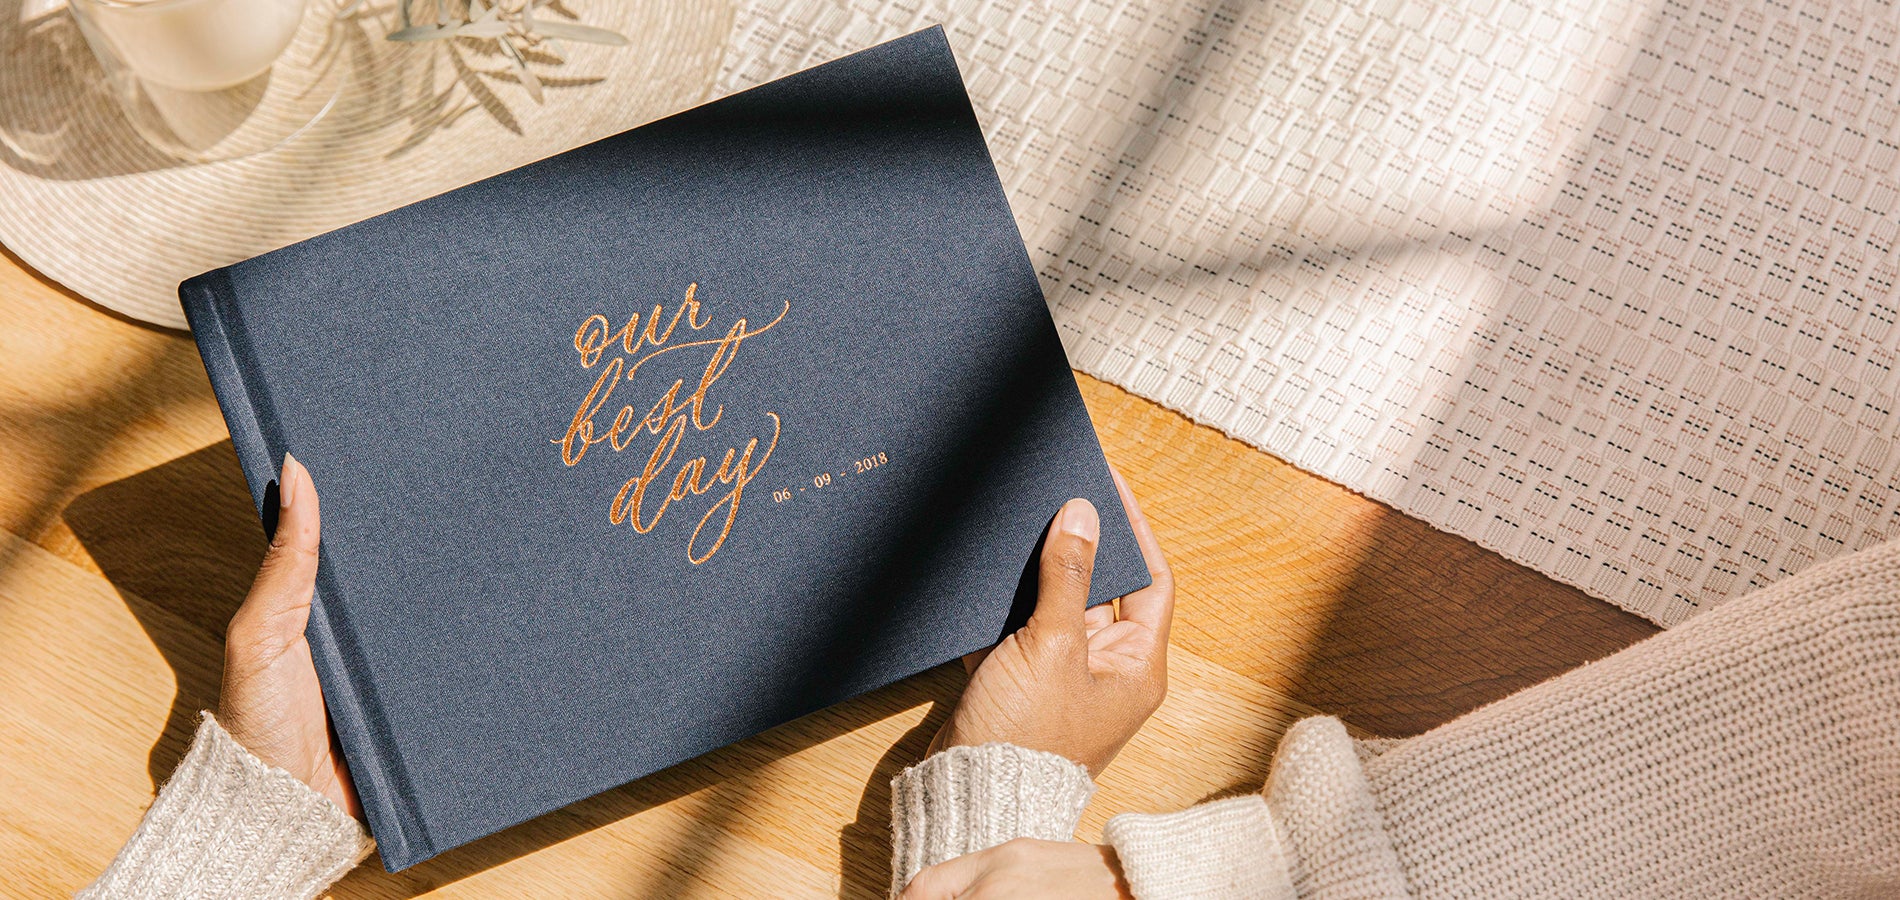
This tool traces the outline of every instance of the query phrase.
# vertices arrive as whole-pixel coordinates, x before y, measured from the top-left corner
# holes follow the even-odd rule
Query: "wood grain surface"
[[[0,896],[70,896],[109,861],[182,753],[201,710],[215,706],[224,627],[261,557],[264,542],[222,420],[189,337],[129,322],[58,289],[9,256],[0,259],[0,825]],[[1260,787],[1277,739],[1294,719],[1320,712],[1342,715],[1356,734],[1409,735],[1652,634],[1650,624],[1297,469],[1110,385],[1077,376],[1109,457],[1139,494],[1180,580],[1169,700],[1105,775],[1079,836],[1089,839],[1118,811],[1168,809]],[[390,875],[373,860],[334,887],[336,897],[489,896],[644,897],[706,896],[881,897],[887,887],[889,778],[918,758],[962,686],[961,669],[947,665]]]

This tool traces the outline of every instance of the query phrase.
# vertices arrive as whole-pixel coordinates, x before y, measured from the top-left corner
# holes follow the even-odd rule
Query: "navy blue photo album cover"
[[[932,28],[184,282],[180,295],[261,514],[286,450],[305,462],[323,499],[321,567],[308,635],[333,723],[386,867],[391,871],[992,644],[1034,604],[1034,554],[1062,502],[1085,496],[1101,511],[1092,604],[1146,587],[1148,576],[943,31]]]

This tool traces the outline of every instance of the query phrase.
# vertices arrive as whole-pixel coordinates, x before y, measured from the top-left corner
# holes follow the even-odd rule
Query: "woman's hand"
[[[1051,524],[1040,558],[1038,603],[1028,622],[989,651],[964,660],[973,673],[953,715],[932,741],[931,754],[950,746],[1003,742],[1057,754],[1082,764],[1097,777],[1158,706],[1166,694],[1166,650],[1174,602],[1171,575],[1152,532],[1125,481],[1115,472],[1114,479],[1154,583],[1113,603],[1085,610],[1099,532],[1097,513],[1087,500],[1069,500]]]
[[[318,496],[306,468],[286,453],[280,479],[280,507],[278,527],[251,590],[229,624],[218,720],[239,743],[268,764],[284,769],[360,820],[361,808],[339,748],[335,745],[306,634],[318,565],[319,531]]]
[[[900,900],[975,900],[1028,897],[1076,900],[1130,900],[1131,896],[1113,847],[1019,838],[1003,844],[941,863],[917,874],[900,896]]]

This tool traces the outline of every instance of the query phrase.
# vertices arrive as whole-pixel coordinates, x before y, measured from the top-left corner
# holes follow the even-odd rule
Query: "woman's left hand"
[[[900,896],[900,900],[987,900],[991,898],[1035,897],[1068,900],[1132,900],[1113,847],[1109,846],[1019,838],[1003,844],[941,863],[919,873]]]

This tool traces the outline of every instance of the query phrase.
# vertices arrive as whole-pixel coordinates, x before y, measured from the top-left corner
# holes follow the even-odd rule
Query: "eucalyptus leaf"
[[[557,21],[540,21],[535,24],[535,32],[543,37],[614,46],[626,46],[629,42],[626,37],[614,31],[597,27]]]
[[[460,27],[455,25],[437,27],[439,26],[412,26],[398,30],[387,35],[386,40],[397,42],[420,42],[441,39],[454,36],[456,29]]]
[[[544,94],[541,82],[537,75],[533,72],[512,40],[504,38],[499,42],[515,65],[520,81],[531,97],[538,104],[544,102]]]
[[[498,38],[509,33],[512,27],[509,23],[497,21],[475,22],[456,26],[453,32],[455,37],[476,38]]]
[[[599,78],[543,78],[534,71],[534,65],[565,66],[564,56],[553,51],[552,39],[612,46],[627,46],[628,38],[609,29],[550,19],[539,11],[572,20],[578,17],[562,0],[433,0],[436,25],[415,25],[415,0],[395,0],[402,27],[386,35],[389,41],[411,43],[440,42],[456,65],[462,87],[506,127],[519,133],[520,129],[498,97],[482,82],[483,77],[517,81],[536,103],[543,103],[547,87],[571,87],[598,82]],[[513,70],[475,72],[462,61],[461,50],[486,58],[503,54],[512,65]],[[429,128],[440,127],[440,111],[449,98],[447,92],[417,109],[418,122],[428,116]]]

